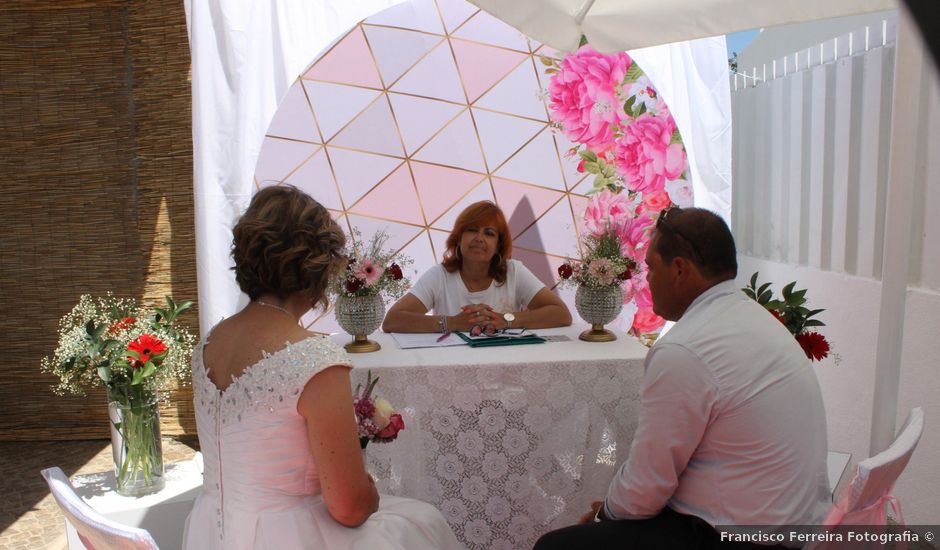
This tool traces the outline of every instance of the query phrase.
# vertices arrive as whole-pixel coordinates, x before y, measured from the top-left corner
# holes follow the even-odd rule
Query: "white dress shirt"
[[[732,280],[714,286],[696,298],[673,328],[652,347],[646,359],[638,427],[627,459],[609,486],[604,509],[608,517],[637,519],[654,516],[667,506],[678,512],[697,516],[712,525],[795,525],[818,524],[830,504],[826,466],[827,445],[826,420],[820,388],[811,363],[788,330],[760,305],[743,294]]]

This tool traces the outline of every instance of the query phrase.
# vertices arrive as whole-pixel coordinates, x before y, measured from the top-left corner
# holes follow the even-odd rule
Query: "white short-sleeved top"
[[[545,285],[520,262],[516,260],[507,260],[507,278],[503,284],[499,284],[494,280],[488,289],[477,292],[469,292],[458,271],[448,272],[439,263],[423,274],[409,292],[419,299],[429,311],[436,315],[458,315],[461,307],[470,304],[488,304],[498,312],[518,311],[525,309],[535,296]]]

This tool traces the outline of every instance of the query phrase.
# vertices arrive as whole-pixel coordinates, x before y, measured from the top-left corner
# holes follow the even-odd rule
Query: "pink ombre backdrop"
[[[344,229],[358,228],[366,239],[382,228],[390,235],[388,244],[414,259],[411,280],[442,259],[443,243],[458,213],[470,203],[485,199],[495,201],[508,217],[514,240],[513,257],[524,262],[550,289],[558,282],[557,268],[567,256],[577,257],[579,224],[592,182],[576,170],[578,159],[565,157],[572,144],[550,126],[544,94],[548,81],[538,56],[556,53],[462,0],[415,0],[394,6],[359,23],[309,66],[288,92],[269,126],[254,177],[258,187],[286,182],[303,189],[331,210]],[[339,332],[332,314],[309,313],[304,321],[314,331]],[[628,329],[634,310],[626,307],[619,324]],[[573,311],[573,291],[558,290]]]

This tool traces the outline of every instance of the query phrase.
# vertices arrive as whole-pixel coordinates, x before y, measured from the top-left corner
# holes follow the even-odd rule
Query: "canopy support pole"
[[[902,5],[899,9],[895,62],[886,208],[881,290],[870,442],[870,457],[887,448],[894,441],[899,392],[904,323],[912,241],[912,215],[915,207],[914,200],[915,157],[920,95],[923,82],[923,47],[915,24],[908,10]]]

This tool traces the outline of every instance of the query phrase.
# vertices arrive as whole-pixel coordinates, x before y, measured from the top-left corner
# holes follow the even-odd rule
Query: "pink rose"
[[[664,190],[656,193],[645,194],[643,198],[642,205],[643,211],[657,213],[671,206],[672,202],[668,193]]]
[[[640,262],[645,258],[645,252],[649,242],[651,231],[654,221],[651,217],[645,215],[641,215],[637,217],[624,219],[617,227],[616,230],[621,242],[621,253]]]
[[[566,137],[573,142],[585,144],[589,149],[596,150],[608,148],[613,144],[614,132],[613,126],[623,119],[622,102],[618,99],[616,89],[622,82],[632,62],[626,53],[607,55],[595,51],[588,44],[573,54],[566,56],[561,63],[559,72],[552,77],[549,87],[552,120],[560,124]]]
[[[634,317],[632,328],[635,334],[649,334],[657,331],[665,324],[665,320],[654,313],[651,308],[639,308]]]
[[[616,194],[606,189],[592,196],[591,202],[586,208],[584,215],[585,228],[594,236],[600,236],[604,234],[611,228],[616,228],[632,215],[631,204],[624,195]]]
[[[647,112],[637,118],[625,128],[624,135],[616,144],[616,165],[618,172],[624,176],[626,185],[631,191],[654,194],[663,191],[667,180],[674,180],[680,177],[686,168],[686,155],[681,143],[670,144],[675,124],[670,116],[655,116]]]
[[[376,437],[386,440],[391,440],[396,438],[399,432],[406,427],[400,414],[394,414],[390,417],[388,425],[376,434]]]

